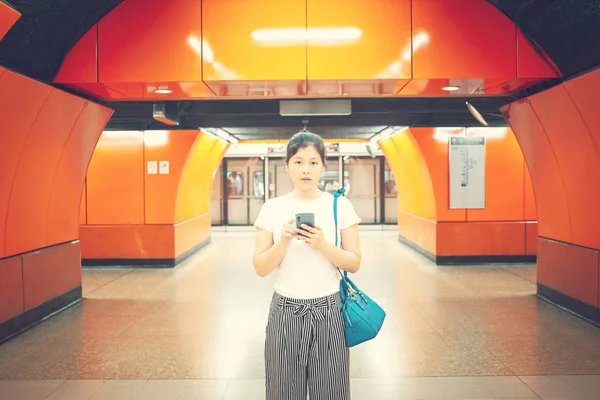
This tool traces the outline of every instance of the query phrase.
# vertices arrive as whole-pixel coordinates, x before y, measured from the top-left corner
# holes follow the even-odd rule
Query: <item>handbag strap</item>
[[[333,208],[334,212],[335,228],[335,242],[336,248],[338,245],[338,225],[337,206],[338,198],[343,195],[344,191],[345,193],[345,188],[340,188],[333,193],[334,197],[334,203]],[[342,274],[341,269],[337,268],[341,276],[346,279],[348,278],[347,271],[346,271]]]

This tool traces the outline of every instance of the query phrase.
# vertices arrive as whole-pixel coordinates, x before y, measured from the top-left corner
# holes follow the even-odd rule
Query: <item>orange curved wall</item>
[[[2,1],[0,0],[0,41],[18,20],[22,15],[17,11]]]
[[[0,67],[0,306],[0,322],[7,320],[81,286],[80,255],[78,236],[80,201],[85,174],[97,139],[112,114],[111,110]]]
[[[503,110],[520,143],[530,171],[536,196],[539,215],[539,241],[538,282],[543,285],[596,308],[600,307],[599,273],[600,245],[600,207],[596,204],[600,193],[600,117],[597,110],[598,96],[600,89],[600,70],[596,70],[550,89],[506,106]]]
[[[437,233],[435,224],[431,224],[430,221],[435,221],[437,217],[434,188],[428,167],[421,151],[411,131],[406,129],[378,142],[393,172],[398,193],[398,223],[400,234],[415,244],[432,254],[436,254]]]
[[[394,173],[398,190],[399,208],[399,232],[405,239],[436,256],[468,256],[521,255],[536,254],[536,211],[531,183],[519,145],[512,131],[508,128],[409,128],[380,141],[380,145]],[[449,183],[448,146],[447,139],[448,135],[479,135],[488,136],[486,148],[486,209],[449,209]]]
[[[174,259],[208,239],[210,235],[210,217],[209,202],[213,175],[216,171],[228,144],[207,133],[195,130],[166,131],[104,131],[92,158],[86,179],[86,188],[81,207],[85,210],[86,218],[81,225],[82,258],[87,259]],[[169,174],[148,172],[148,161],[169,161]]]
[[[254,0],[234,1],[212,0],[125,0],[85,34],[66,57],[54,81],[103,99],[174,99],[218,97],[236,98],[349,96],[412,95],[444,96],[469,94],[474,91],[487,94],[508,94],[542,80],[560,75],[545,58],[538,54],[513,22],[486,0],[327,0]],[[461,86],[460,91],[449,93],[441,88],[451,85]],[[156,88],[169,88],[172,94],[156,94]]]
[[[202,133],[197,138],[188,155],[176,194],[175,209],[175,218],[177,222],[175,232],[175,254],[180,254],[196,245],[200,239],[205,240],[210,234],[211,219],[210,212],[210,199],[215,175],[229,144],[207,133]],[[202,226],[201,236],[199,238],[198,231],[194,232],[194,225]],[[191,224],[180,223],[193,217],[195,221]]]
[[[396,168],[393,176],[397,176],[396,181],[398,193],[402,193],[398,197],[399,206],[401,210],[430,219],[436,219],[437,217],[434,188],[432,182],[429,169],[422,151],[410,129],[408,129],[391,136],[380,143],[381,148],[388,159],[393,159],[393,164]]]

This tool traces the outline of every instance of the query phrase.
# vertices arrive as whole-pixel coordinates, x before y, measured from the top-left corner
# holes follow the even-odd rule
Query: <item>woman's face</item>
[[[324,165],[320,155],[316,148],[312,145],[307,147],[299,149],[297,153],[289,159],[287,170],[291,178],[295,188],[301,191],[308,191],[316,188],[321,175],[324,170]]]

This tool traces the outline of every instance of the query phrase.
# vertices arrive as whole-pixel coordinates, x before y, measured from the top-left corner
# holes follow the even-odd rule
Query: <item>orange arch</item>
[[[394,173],[398,190],[399,218],[398,228],[401,236],[406,240],[435,256],[502,256],[506,255],[523,256],[536,253],[536,233],[534,200],[530,188],[530,180],[523,160],[523,156],[512,131],[508,128],[409,128],[380,141],[380,145]],[[447,138],[451,135],[482,135],[488,137],[486,149],[486,207],[480,210],[449,209],[449,186],[448,143]]]
[[[208,239],[210,235],[210,222],[209,207],[212,178],[229,144],[205,132],[194,130],[173,131],[112,131],[104,132],[94,153],[87,177],[87,192],[82,206],[86,211],[87,219],[81,227],[82,254],[84,259],[175,259]]]
[[[175,253],[180,254],[195,246],[199,241],[201,242],[209,238],[211,225],[210,208],[210,200],[214,178],[223,157],[230,144],[205,132],[201,131],[188,154],[176,194],[175,211]],[[192,224],[180,223],[192,219]],[[195,227],[199,227],[199,232],[194,232]]]
[[[215,174],[222,159],[228,147],[228,143],[208,133],[201,131],[189,152],[180,180],[175,207],[175,221],[178,222],[202,214],[208,214],[210,210],[210,195]]]
[[[422,151],[409,128],[380,141],[380,145],[395,175],[400,210],[432,220],[437,220],[436,199],[429,169]]]
[[[588,247],[600,249],[600,226],[589,222],[600,220],[600,211],[595,203],[600,194],[600,189],[596,183],[600,181],[600,131],[597,127],[598,118],[587,103],[592,101],[592,96],[585,92],[593,93],[600,88],[600,73],[597,71],[546,91],[506,108],[510,122],[519,138],[530,167],[538,200],[538,207],[540,211],[540,235],[549,238],[556,239]]]
[[[600,285],[598,260],[600,256],[600,210],[597,205],[597,200],[600,196],[600,119],[595,106],[600,86],[600,71],[596,70],[548,90],[506,106],[503,110],[520,143],[531,174],[536,197],[539,216],[539,239],[538,284],[542,285],[542,294],[554,296],[543,288],[546,287],[597,308],[600,308]],[[553,299],[570,308],[572,303],[564,304],[559,297]]]
[[[110,110],[4,69],[0,68],[0,101],[3,128],[0,133],[3,145],[0,166],[0,227],[2,240],[0,244],[0,258],[77,239],[79,201],[86,169],[98,136],[112,114]]]
[[[436,254],[436,222],[437,216],[435,194],[429,170],[420,148],[410,129],[406,129],[379,141],[379,145],[388,161],[396,182],[398,201],[398,229],[401,236],[432,254]]]
[[[97,139],[112,114],[112,110],[53,88],[0,67],[0,178],[0,282],[8,282],[0,291],[0,323],[60,296],[54,307],[62,308],[80,296],[81,276],[78,225],[79,204],[86,170]],[[21,330],[24,321],[16,321],[14,326]]]

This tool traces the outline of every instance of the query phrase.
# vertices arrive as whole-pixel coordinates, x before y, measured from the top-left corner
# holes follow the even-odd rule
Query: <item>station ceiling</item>
[[[0,64],[25,75],[51,84],[65,56],[75,43],[96,23],[123,0],[7,0],[22,16],[0,43]],[[526,36],[536,43],[551,57],[567,79],[600,66],[600,0],[487,0],[514,21]],[[371,98],[367,99],[352,99],[352,114],[347,116],[309,118],[309,127],[326,137],[334,137],[342,133],[347,137],[370,137],[384,126],[478,126],[477,122],[465,106],[465,98]],[[177,102],[175,106],[180,116],[180,129],[203,127],[223,127],[240,139],[289,136],[302,128],[302,117],[280,117],[278,100],[202,100]],[[107,129],[166,129],[164,125],[152,119],[152,104],[140,102],[114,102],[106,104],[116,111]],[[501,126],[506,124],[499,111],[501,106],[515,99],[558,83],[555,79],[509,97],[482,97],[471,100],[492,126]]]

